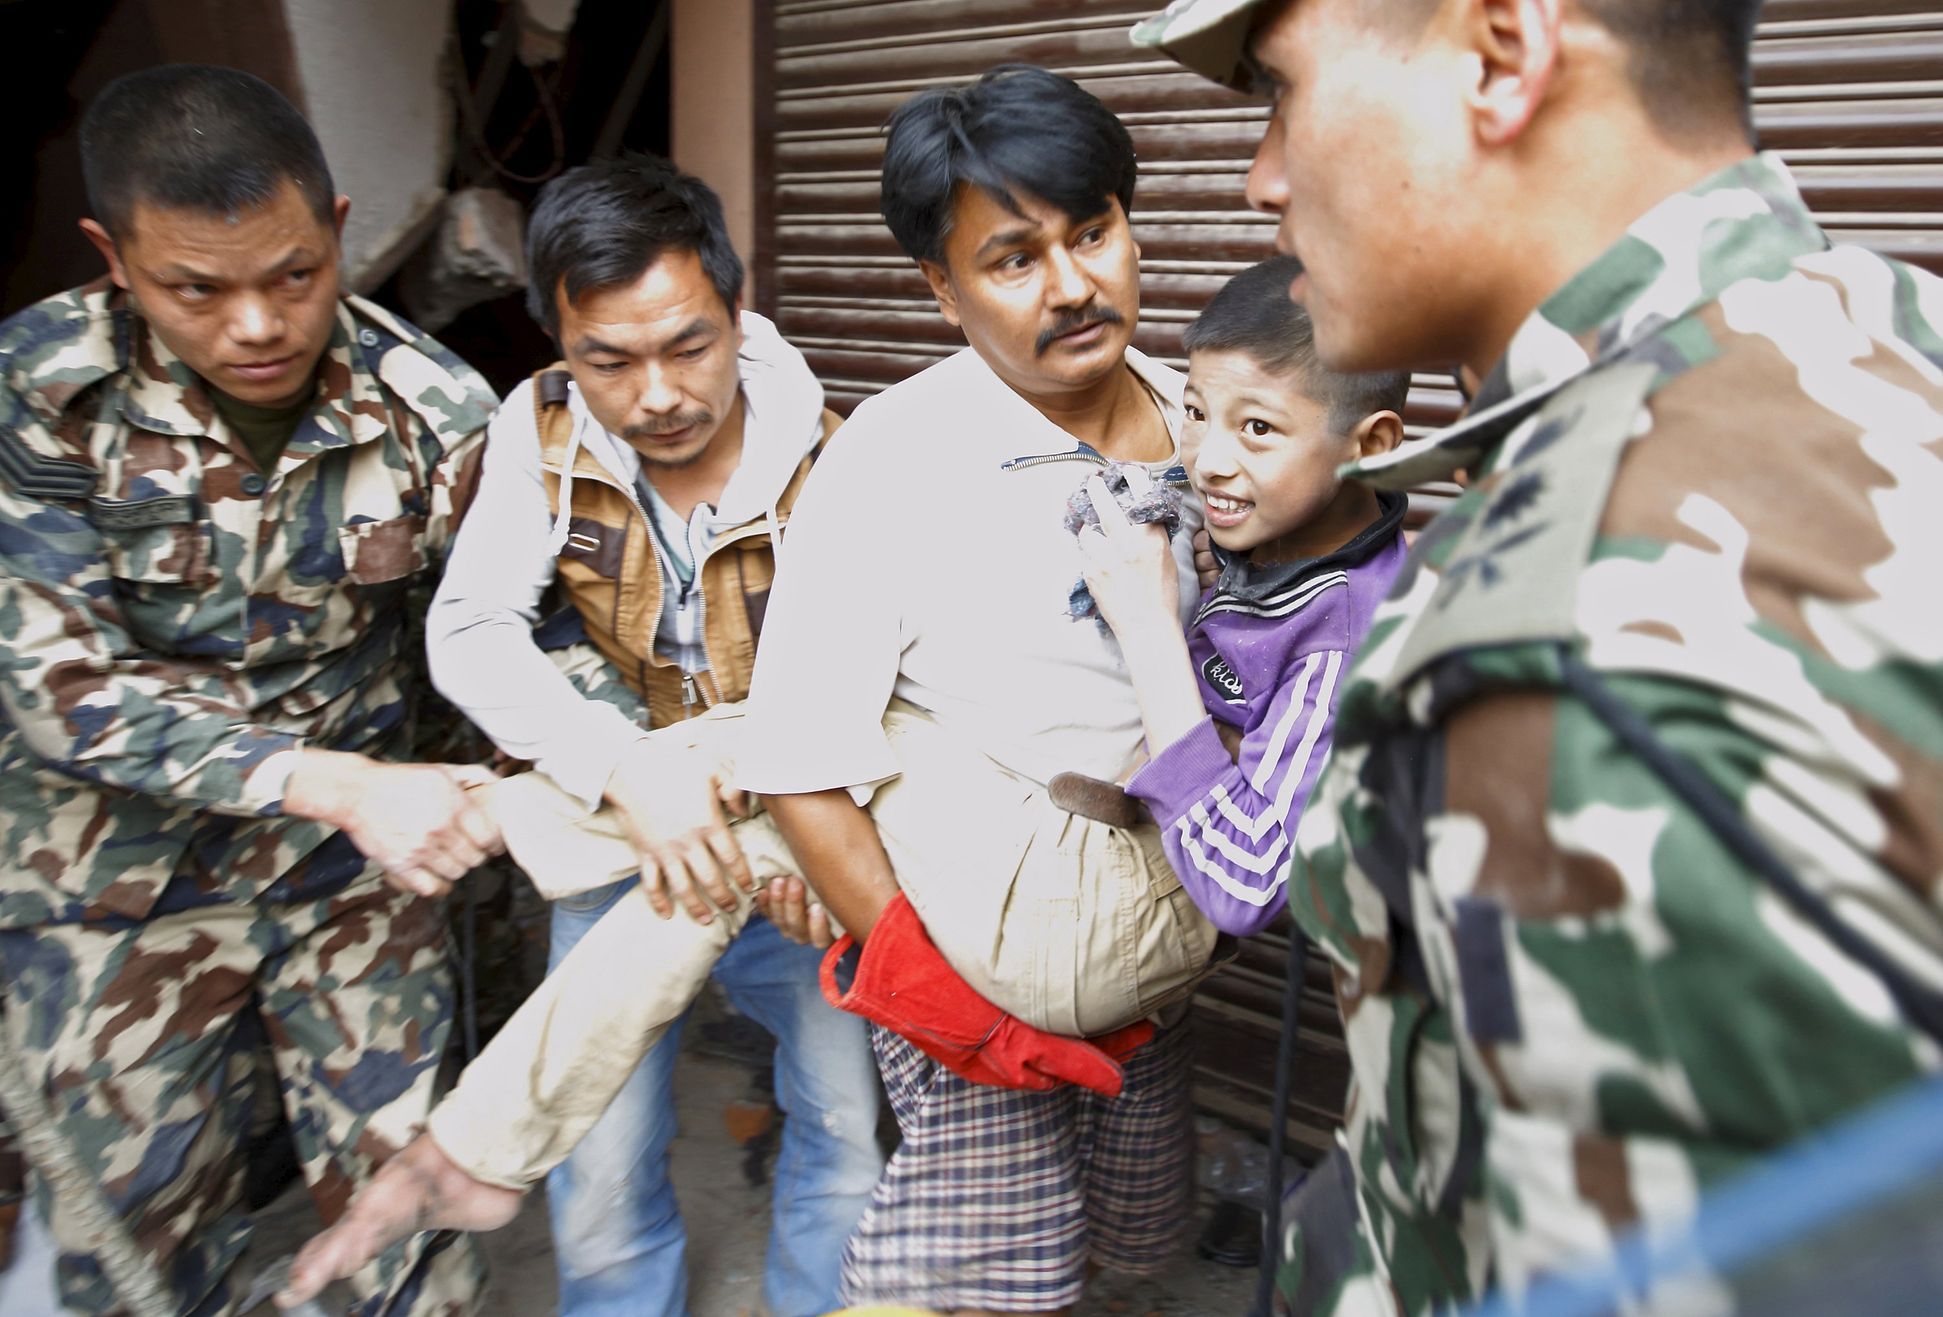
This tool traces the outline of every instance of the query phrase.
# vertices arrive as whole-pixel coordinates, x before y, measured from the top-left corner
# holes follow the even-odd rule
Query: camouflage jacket
[[[1411,1314],[1604,1253],[1630,1224],[1683,1217],[1719,1177],[1943,1063],[1936,1044],[1829,928],[1932,993],[1943,983],[1943,615],[1934,573],[1943,561],[1943,282],[1867,251],[1829,246],[1778,160],[1757,156],[1658,206],[1523,325],[1465,421],[1353,472],[1386,490],[1471,470],[1471,488],[1420,536],[1339,701],[1335,757],[1300,828],[1290,908],[1333,960],[1357,1084],[1347,1131],[1366,1237],[1386,1264],[1385,1299]],[[1828,925],[1810,919],[1725,838],[1732,823],[1819,897]],[[1678,791],[1626,731],[1642,728],[1708,786]]]
[[[104,281],[33,305],[0,325],[0,926],[146,914],[173,875],[194,871],[240,900],[260,892],[331,835],[326,827],[280,815],[281,774],[254,772],[277,752],[307,744],[397,758],[410,730],[406,590],[433,570],[470,488],[494,399],[483,380],[457,357],[409,325],[356,298],[345,299],[320,369],[319,400],[272,471],[261,471],[213,410],[204,386]]]

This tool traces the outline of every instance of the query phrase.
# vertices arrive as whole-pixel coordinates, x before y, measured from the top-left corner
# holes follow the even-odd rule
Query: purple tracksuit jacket
[[[1297,823],[1331,747],[1336,698],[1348,665],[1405,560],[1401,525],[1407,504],[1400,495],[1383,494],[1379,518],[1342,549],[1319,559],[1264,566],[1225,556],[1222,574],[1202,600],[1187,635],[1209,719],[1159,752],[1130,779],[1125,789],[1145,803],[1159,825],[1167,855],[1191,898],[1219,929],[1234,935],[1250,935],[1266,927],[1286,903],[1285,881]],[[1231,758],[1215,731],[1216,718],[1242,731],[1238,762]]]

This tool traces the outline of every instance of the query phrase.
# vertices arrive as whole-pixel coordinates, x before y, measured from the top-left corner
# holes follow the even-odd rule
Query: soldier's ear
[[[349,212],[351,204],[350,198],[345,195],[339,195],[334,198],[332,209],[332,220],[334,233],[340,241]]]
[[[1520,137],[1546,96],[1559,60],[1562,21],[1561,0],[1466,0],[1465,38],[1470,57],[1475,61],[1476,82],[1467,92],[1468,107],[1480,141],[1487,146],[1502,146]]]
[[[1351,439],[1360,460],[1388,453],[1398,447],[1405,433],[1401,419],[1395,411],[1381,410],[1366,416],[1352,432]]]
[[[85,218],[79,221],[79,228],[108,264],[110,276],[114,284],[125,291],[129,288],[128,278],[116,242],[103,225],[91,218]]]
[[[928,283],[944,318],[954,326],[960,326],[961,322],[957,311],[955,291],[947,271],[941,262],[919,259],[918,264]]]

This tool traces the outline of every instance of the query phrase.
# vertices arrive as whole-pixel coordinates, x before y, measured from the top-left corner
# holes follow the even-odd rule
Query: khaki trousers
[[[951,967],[999,1007],[1041,1029],[1081,1037],[1118,1028],[1184,999],[1206,972],[1217,933],[1180,888],[1152,824],[1125,831],[1057,809],[1038,786],[1013,776],[957,741],[924,713],[899,702],[886,715],[885,729],[902,769],[868,804],[901,886]],[[522,1189],[563,1160],[616,1095],[641,1059],[698,994],[718,957],[751,916],[751,896],[704,926],[680,911],[664,921],[637,888],[615,903],[482,1051],[430,1118],[431,1132],[444,1153],[479,1180]],[[589,810],[539,774],[529,773],[485,787],[513,857],[550,900],[636,874],[640,863],[610,809]],[[693,797],[693,777],[712,773],[732,781],[739,708],[730,706],[650,736],[671,784],[687,779],[679,798]],[[769,817],[759,814],[732,827],[759,884],[797,869]]]

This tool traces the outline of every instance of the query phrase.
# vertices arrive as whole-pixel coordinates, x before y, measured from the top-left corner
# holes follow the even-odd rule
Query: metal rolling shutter
[[[776,4],[759,39],[758,186],[762,201],[757,258],[760,305],[808,355],[839,411],[954,351],[963,341],[938,315],[922,278],[894,244],[876,215],[880,128],[892,108],[921,88],[967,80],[999,61],[1032,61],[1077,78],[1122,117],[1134,136],[1142,167],[1132,220],[1143,251],[1143,311],[1137,346],[1180,366],[1178,332],[1227,276],[1271,252],[1272,224],[1242,207],[1242,184],[1266,110],[1130,48],[1126,29],[1160,3],[1101,0],[800,0]],[[1943,9],[1902,0],[1769,0],[1755,54],[1757,119],[1765,142],[1790,159],[1816,212],[1834,234],[1943,272]],[[1240,961],[1201,994],[1198,1098],[1206,1107],[1243,1124],[1266,1128],[1285,939],[1279,929],[1248,944]],[[1327,975],[1312,956],[1292,1136],[1319,1147],[1337,1119],[1347,1070]],[[1413,390],[1408,420],[1414,433],[1450,421],[1460,401],[1447,379],[1422,375]],[[1441,500],[1432,489],[1419,498],[1421,516]]]

